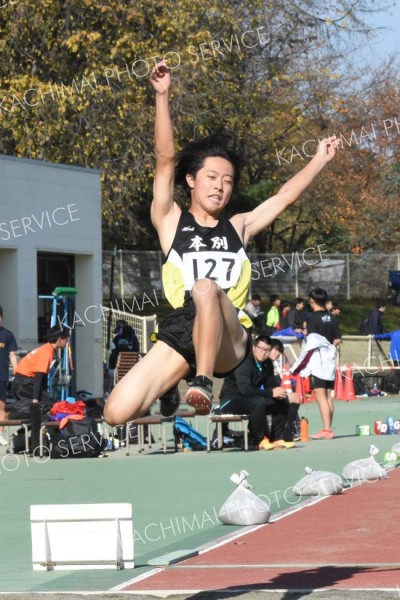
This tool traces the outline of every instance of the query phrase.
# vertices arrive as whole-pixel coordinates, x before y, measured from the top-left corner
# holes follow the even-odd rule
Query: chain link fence
[[[282,255],[249,253],[252,269],[250,293],[257,293],[264,297],[274,293],[291,297],[306,296],[312,288],[318,286],[326,289],[329,295],[338,298],[375,298],[388,296],[389,270],[400,270],[400,254],[391,254],[365,253],[361,255],[327,253],[325,245],[321,245],[301,251]],[[163,256],[160,251],[117,251],[114,255],[113,298],[130,299],[122,310],[139,314],[145,308],[154,307],[155,312],[159,302],[164,299],[161,283],[161,271]],[[112,275],[112,252],[103,252],[103,283],[104,297],[109,298]]]

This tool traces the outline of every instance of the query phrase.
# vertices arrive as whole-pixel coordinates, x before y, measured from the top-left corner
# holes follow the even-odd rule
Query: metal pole
[[[114,280],[115,260],[117,249],[115,245],[114,247],[111,259],[110,287],[109,290],[109,312],[107,326],[107,336],[106,347],[108,353],[110,349],[111,329],[112,310],[113,292]]]
[[[120,291],[121,299],[125,298],[124,297],[124,287],[123,268],[123,256],[122,252],[124,252],[120,249],[119,251],[118,249],[120,260],[119,259],[120,267]]]
[[[347,272],[347,300],[350,300],[351,298],[350,279],[350,257],[348,252],[346,256]]]

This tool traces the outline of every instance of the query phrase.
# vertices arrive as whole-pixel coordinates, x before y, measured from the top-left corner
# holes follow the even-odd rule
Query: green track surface
[[[241,528],[218,524],[216,516],[222,504],[235,488],[230,481],[231,474],[246,468],[254,492],[270,502],[272,513],[276,513],[300,501],[292,492],[292,487],[304,474],[304,466],[310,466],[316,470],[330,470],[340,474],[345,464],[353,460],[367,457],[369,445],[373,443],[380,449],[378,460],[382,460],[384,452],[400,441],[400,436],[381,436],[359,437],[355,435],[356,425],[369,423],[372,431],[375,419],[400,418],[400,398],[364,399],[349,403],[337,402],[334,423],[335,439],[330,441],[311,441],[306,444],[299,443],[295,449],[266,452],[243,452],[238,450],[186,453],[169,451],[166,455],[155,451],[138,456],[134,449],[132,456],[126,457],[124,448],[109,454],[108,458],[53,460],[37,462],[30,458],[5,455],[2,447],[0,466],[0,490],[2,501],[2,525],[0,531],[0,544],[3,549],[0,567],[0,592],[27,591],[93,591],[108,590],[152,568],[146,564],[151,559],[175,551],[195,548]],[[40,572],[32,571],[29,508],[32,504],[100,503],[127,502],[133,504],[136,569],[123,571],[105,570]],[[311,432],[321,429],[318,408],[314,403],[301,406],[301,415],[309,418]],[[205,418],[199,418],[200,428],[205,430]]]

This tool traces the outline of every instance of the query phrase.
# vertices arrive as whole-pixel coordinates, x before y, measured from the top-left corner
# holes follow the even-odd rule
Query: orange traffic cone
[[[311,392],[310,381],[310,377],[304,377],[306,378],[302,378],[303,382],[303,386],[304,392],[305,394],[309,394]]]
[[[354,385],[353,378],[353,374],[351,369],[351,365],[348,364],[347,366],[344,385],[343,394],[343,400],[348,401],[356,400]]]
[[[292,393],[292,386],[289,371],[285,370],[282,374],[281,382],[281,386],[288,394]]]
[[[335,379],[334,390],[334,399],[339,400],[343,400],[344,398],[344,394],[343,379],[341,369],[339,365],[336,369]]]
[[[296,393],[298,394],[300,398],[300,402],[303,403],[305,402],[306,398],[304,390],[303,378],[299,375],[297,375],[296,378]]]

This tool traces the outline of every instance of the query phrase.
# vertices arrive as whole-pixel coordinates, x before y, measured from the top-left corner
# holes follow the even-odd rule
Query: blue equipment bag
[[[194,429],[189,422],[178,416],[174,417],[174,424],[173,431],[176,448],[181,447],[185,451],[203,450],[207,448],[207,444],[206,437]]]

